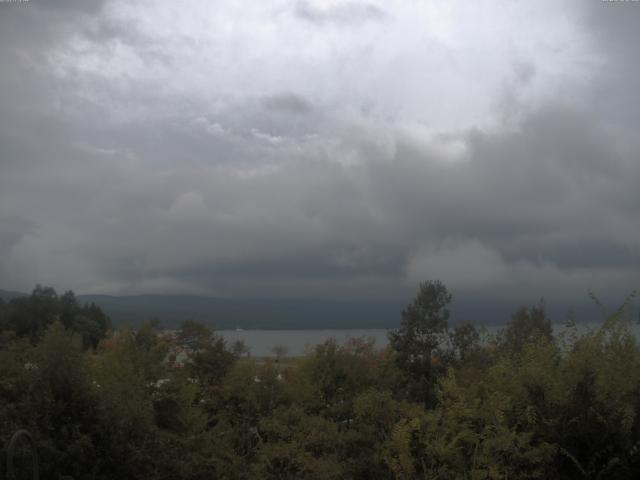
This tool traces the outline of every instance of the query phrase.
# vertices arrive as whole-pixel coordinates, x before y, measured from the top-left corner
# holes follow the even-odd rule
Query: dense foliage
[[[555,335],[542,305],[518,310],[505,330],[491,337],[466,324],[450,328],[446,307],[452,296],[440,282],[423,282],[414,301],[403,311],[399,329],[390,334],[390,346],[381,351],[362,338],[341,346],[329,339],[303,358],[286,358],[284,350],[272,359],[248,358],[242,344],[229,348],[220,337],[203,325],[186,321],[178,332],[162,332],[153,321],[136,330],[110,330],[106,316],[96,306],[79,306],[71,292],[59,296],[51,289],[37,287],[32,296],[0,304],[0,440],[4,445],[12,431],[25,427],[35,435],[39,446],[43,478],[106,479],[382,479],[637,478],[640,473],[640,348],[622,309],[596,329],[586,330],[571,323],[561,334]]]

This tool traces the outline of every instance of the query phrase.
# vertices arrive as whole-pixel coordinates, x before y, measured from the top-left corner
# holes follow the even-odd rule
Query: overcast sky
[[[583,299],[589,287],[602,296],[622,300],[640,281],[640,2],[603,2],[599,0],[473,1],[221,1],[34,0],[0,5],[0,288],[30,290],[37,282],[82,293],[191,293],[230,297],[310,297],[356,299],[402,299],[412,296],[420,279],[441,279],[459,297],[530,302]]]

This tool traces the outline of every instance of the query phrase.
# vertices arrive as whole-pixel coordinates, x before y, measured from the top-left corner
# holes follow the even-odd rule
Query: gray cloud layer
[[[594,2],[536,4],[507,2],[480,11],[463,3],[435,2],[420,9],[402,2],[358,3],[265,2],[229,8],[196,1],[183,4],[110,1],[99,3],[67,2],[0,5],[0,230],[0,286],[25,290],[37,281],[87,292],[189,292],[236,296],[310,296],[404,299],[421,279],[441,278],[460,296],[529,301],[543,296],[568,302],[583,296],[588,287],[617,299],[638,286],[640,250],[638,104],[638,78],[636,5]]]

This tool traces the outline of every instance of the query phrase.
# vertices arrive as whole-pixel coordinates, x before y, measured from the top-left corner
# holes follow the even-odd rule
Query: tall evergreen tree
[[[450,302],[452,297],[443,283],[439,281],[427,281],[421,283],[417,294],[412,303],[408,305],[402,313],[400,328],[389,333],[390,344],[396,353],[396,358],[399,368],[407,374],[407,393],[411,399],[423,402],[427,405],[432,405],[434,401],[433,388],[436,378],[435,359],[442,353],[441,347],[448,328],[449,311],[446,307]]]

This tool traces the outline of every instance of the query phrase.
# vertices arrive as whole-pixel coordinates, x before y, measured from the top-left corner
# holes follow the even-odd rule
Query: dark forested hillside
[[[12,299],[14,298],[18,298],[28,296],[27,294],[21,292],[4,290],[0,289],[0,300],[7,302]]]
[[[232,300],[201,296],[185,295],[151,295],[129,296],[79,295],[81,301],[98,305],[108,313],[115,324],[133,326],[138,325],[151,318],[159,319],[166,326],[176,326],[185,319],[194,319],[207,324],[217,329],[296,329],[319,328],[388,328],[392,327],[400,305],[394,302],[348,302],[309,300],[262,300],[258,299]]]
[[[394,328],[397,323],[397,316],[402,307],[402,302],[384,301],[371,302],[359,301],[326,301],[315,299],[238,299],[234,300],[192,295],[137,295],[123,296],[86,294],[76,296],[80,304],[96,304],[108,315],[115,326],[126,327],[136,327],[151,319],[159,320],[166,328],[175,327],[187,319],[193,319],[206,324],[215,329],[345,329]],[[450,309],[453,315],[451,323],[456,324],[467,321],[480,325],[505,325],[517,303],[506,299],[501,303],[490,302],[485,299],[453,299]],[[561,323],[566,320],[569,312],[573,312],[580,323],[591,323],[601,320],[602,316],[586,299],[578,304],[556,304],[548,306],[548,313],[555,323]],[[6,301],[12,298],[27,297],[26,293],[0,290],[0,298]]]
[[[76,296],[80,304],[93,304],[99,306],[110,318],[114,325],[119,326],[136,327],[151,319],[159,320],[165,327],[176,327],[186,319],[193,319],[206,324],[215,329],[278,329],[393,328],[401,304],[397,302],[360,302],[287,299],[276,300],[270,299],[252,299],[234,300],[192,295],[133,295],[121,296],[88,294]],[[13,298],[28,297],[25,293],[0,290],[0,299],[7,301]]]

